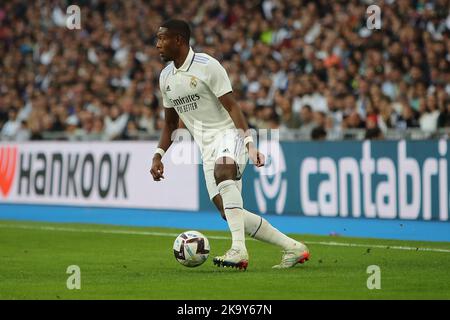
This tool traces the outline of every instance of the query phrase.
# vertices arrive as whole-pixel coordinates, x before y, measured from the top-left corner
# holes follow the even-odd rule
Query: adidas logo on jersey
[[[229,151],[229,149],[227,148],[223,150],[222,153],[230,152]]]
[[[166,88],[166,91],[171,91],[169,84]]]

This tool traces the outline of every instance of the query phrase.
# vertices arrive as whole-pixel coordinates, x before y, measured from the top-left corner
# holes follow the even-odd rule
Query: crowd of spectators
[[[0,2],[0,131],[3,139],[24,140],[43,139],[46,133],[64,132],[67,137],[93,136],[99,139],[136,139],[144,135],[155,135],[162,128],[164,114],[158,86],[159,74],[164,66],[155,47],[155,35],[160,23],[172,17],[188,20],[192,28],[191,44],[195,51],[205,52],[220,60],[230,76],[236,97],[251,126],[257,128],[297,129],[306,136],[316,139],[331,139],[343,130],[358,128],[368,130],[367,136],[381,137],[389,129],[403,130],[416,127],[431,134],[440,128],[450,127],[450,0],[388,0],[376,2],[381,10],[381,29],[367,29],[367,8],[373,1],[355,0],[265,0],[261,1],[189,0],[80,0],[76,3],[81,9],[81,29],[69,30],[66,25],[66,8],[72,3],[60,0],[8,0]]]

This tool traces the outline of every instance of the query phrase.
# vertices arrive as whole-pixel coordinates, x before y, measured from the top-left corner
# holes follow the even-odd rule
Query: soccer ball
[[[187,231],[182,233],[176,238],[174,243],[173,248],[174,255],[177,261],[183,265],[189,267],[196,267],[204,263],[207,259],[210,251],[210,247],[208,239],[201,233],[197,231]]]

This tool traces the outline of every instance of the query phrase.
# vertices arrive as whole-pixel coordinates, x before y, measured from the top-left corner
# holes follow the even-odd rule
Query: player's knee
[[[233,164],[222,164],[216,163],[214,171],[214,176],[216,183],[217,184],[218,184],[223,181],[230,180],[235,180],[236,178],[236,166],[233,162]]]
[[[217,208],[219,212],[220,213],[222,218],[226,221],[227,221],[223,206],[222,198],[221,198],[220,194],[218,194],[212,198],[212,201]]]
[[[216,205],[221,216],[223,220],[227,221],[223,206],[223,204],[221,201],[219,206]]]

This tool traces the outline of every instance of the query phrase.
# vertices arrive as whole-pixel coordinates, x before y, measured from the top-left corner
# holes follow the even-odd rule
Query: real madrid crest
[[[195,88],[197,85],[197,80],[196,78],[192,76],[191,78],[190,85],[191,88]]]

